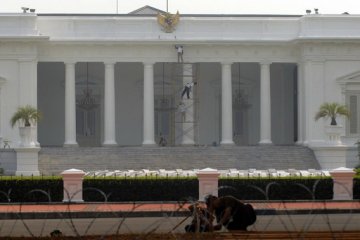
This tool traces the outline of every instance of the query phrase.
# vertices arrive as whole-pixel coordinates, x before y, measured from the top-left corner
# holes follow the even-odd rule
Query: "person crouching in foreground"
[[[252,205],[243,203],[239,200],[232,196],[217,197],[212,195],[208,195],[205,199],[205,201],[209,214],[214,214],[216,218],[217,222],[214,226],[211,220],[210,222],[209,229],[211,231],[221,230],[222,226],[223,226],[230,231],[237,230],[247,231],[247,227],[255,223],[256,219],[256,213],[252,206]]]

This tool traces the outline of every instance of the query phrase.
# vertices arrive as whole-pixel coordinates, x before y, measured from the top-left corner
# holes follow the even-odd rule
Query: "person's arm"
[[[208,222],[209,232],[213,232],[215,230],[214,227],[213,222],[215,218],[214,213],[214,211],[212,207],[208,207],[207,209],[208,217]]]
[[[230,220],[232,216],[231,217],[231,212],[232,208],[231,207],[227,207],[224,212],[221,219],[220,220],[217,224],[213,226],[214,230],[220,230],[222,226],[223,225]]]

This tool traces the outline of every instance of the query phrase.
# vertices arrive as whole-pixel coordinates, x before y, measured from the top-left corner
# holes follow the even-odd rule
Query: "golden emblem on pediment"
[[[180,15],[178,11],[177,12],[176,14],[171,14],[167,12],[165,13],[158,13],[157,17],[158,23],[162,26],[162,30],[167,33],[169,33],[173,32],[180,19]]]

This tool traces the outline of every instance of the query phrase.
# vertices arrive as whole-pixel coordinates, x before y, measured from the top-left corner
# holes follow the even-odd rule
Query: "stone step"
[[[201,146],[190,146],[188,147],[117,147],[73,148],[43,147],[39,154],[39,170],[44,174],[58,174],[63,171],[70,168],[77,168],[85,171],[104,170],[150,169],[196,169],[200,169],[208,167],[219,169],[227,169],[231,168],[244,169],[254,168],[259,169],[266,169],[270,168],[283,169],[293,168],[298,169],[320,168],[312,150],[308,148],[300,146],[239,146],[223,147]]]

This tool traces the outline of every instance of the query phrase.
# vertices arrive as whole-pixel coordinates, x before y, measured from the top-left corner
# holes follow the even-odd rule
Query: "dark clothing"
[[[185,93],[187,94],[187,99],[190,99],[190,93],[192,86],[196,85],[198,83],[196,82],[189,82],[185,84],[184,89],[181,95],[181,97],[182,99]]]
[[[229,230],[242,230],[246,231],[248,226],[253,224],[256,220],[256,213],[253,208],[250,204],[245,204],[241,202],[237,199],[231,196],[227,196],[219,198],[219,207],[215,209],[215,215],[218,222],[219,222],[223,215],[225,210],[229,207],[231,208],[231,214],[232,218],[228,221],[222,224]]]
[[[190,93],[191,87],[185,86],[183,91],[181,95],[182,99],[186,92],[187,96],[187,99],[190,99]]]
[[[209,230],[209,228],[208,227],[204,225],[200,225],[199,228],[197,229],[198,226],[195,224],[189,224],[185,226],[185,231],[188,232],[208,232]]]

